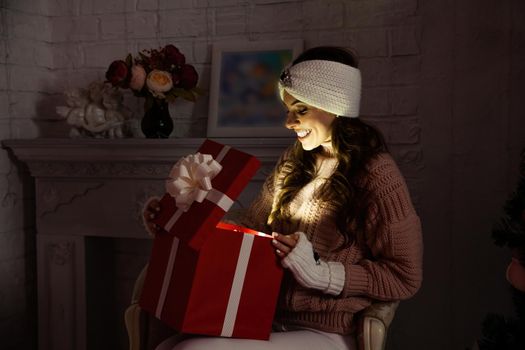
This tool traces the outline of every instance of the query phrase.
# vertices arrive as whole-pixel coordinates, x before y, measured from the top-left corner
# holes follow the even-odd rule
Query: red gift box
[[[167,192],[160,201],[161,211],[153,221],[168,232],[175,235],[191,247],[198,250],[204,243],[207,236],[214,228],[259,168],[260,164],[259,160],[248,154],[213,141],[207,139],[198,150],[198,153],[209,155],[223,167],[211,180],[211,189],[202,202],[194,201],[186,211],[177,207],[176,200]]]
[[[271,245],[271,236],[234,225],[220,223],[212,231],[199,250],[193,249],[173,235],[159,234],[155,239],[146,277],[140,301],[140,306],[179,331],[187,333],[267,340],[270,333],[283,271]]]

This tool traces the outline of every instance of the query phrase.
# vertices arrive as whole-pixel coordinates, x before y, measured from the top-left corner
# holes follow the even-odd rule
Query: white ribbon
[[[173,237],[172,245],[170,250],[170,254],[168,259],[167,264],[159,297],[155,313],[155,316],[161,320],[162,309],[163,310],[167,294],[171,280],[172,272],[173,274],[174,263],[177,255],[179,243],[179,239],[177,237]]]
[[[222,329],[221,336],[226,337],[231,337],[233,333],[238,309],[248,265],[255,236],[250,234],[244,234],[243,237],[236,267],[229,298]]]
[[[217,205],[225,212],[233,205],[234,201],[227,195],[215,189],[211,188],[211,181],[223,167],[219,164],[229,151],[231,147],[225,145],[218,154],[215,159],[210,155],[197,153],[181,159],[175,164],[170,173],[170,179],[166,184],[166,191],[176,199],[176,204],[178,208],[165,225],[164,229],[169,232],[183,213],[189,209],[193,201],[202,202],[203,199],[207,199]],[[187,174],[185,178],[180,179],[176,176]],[[205,189],[198,186],[202,183],[206,185]]]
[[[170,179],[166,181],[166,190],[171,196],[175,198],[177,208],[181,209],[185,213],[195,201],[201,203],[212,189],[211,180],[222,170],[222,166],[208,154],[195,153],[197,154],[187,156],[179,160],[173,167],[169,175]]]

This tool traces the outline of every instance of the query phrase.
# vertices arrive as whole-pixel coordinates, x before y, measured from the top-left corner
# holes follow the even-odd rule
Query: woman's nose
[[[289,111],[286,116],[285,127],[289,129],[291,129],[295,126],[297,126],[298,122],[299,122],[294,113],[290,113]]]

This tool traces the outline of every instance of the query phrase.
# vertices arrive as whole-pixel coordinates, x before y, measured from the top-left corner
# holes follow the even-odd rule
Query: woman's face
[[[287,110],[287,116],[285,126],[289,129],[294,131],[297,135],[298,140],[301,142],[303,149],[309,151],[314,149],[321,145],[326,146],[331,146],[331,140],[332,124],[335,118],[334,114],[325,111],[311,106],[296,99],[285,91],[283,96],[285,106]]]

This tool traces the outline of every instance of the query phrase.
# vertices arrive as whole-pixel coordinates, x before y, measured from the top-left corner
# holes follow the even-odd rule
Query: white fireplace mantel
[[[195,152],[204,139],[200,138],[168,139],[43,139],[7,140],[2,141],[3,147],[11,150],[16,158],[26,164],[35,182],[37,250],[39,349],[68,350],[72,349],[85,350],[88,346],[89,311],[86,305],[86,270],[91,269],[86,264],[90,237],[135,238],[146,238],[140,216],[144,202],[152,195],[161,195],[164,191],[164,181],[172,165],[181,157]],[[245,207],[252,198],[284,149],[293,142],[291,138],[218,138],[214,141],[226,144],[255,156],[263,163],[254,179],[238,199],[236,205]]]

